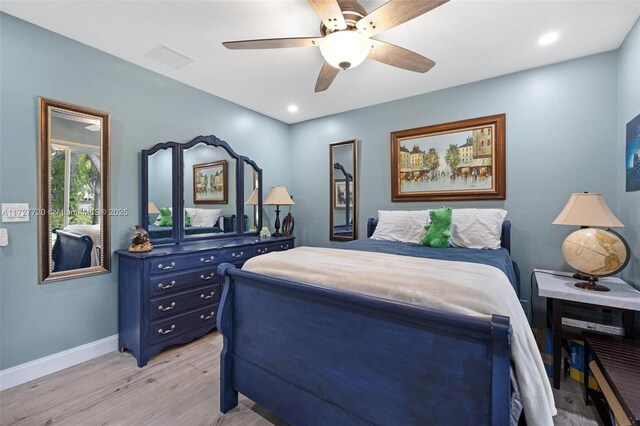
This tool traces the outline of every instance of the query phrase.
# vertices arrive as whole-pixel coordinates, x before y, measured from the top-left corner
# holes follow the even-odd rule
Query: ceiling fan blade
[[[332,66],[325,62],[321,70],[316,83],[315,90],[316,93],[321,92],[327,90],[332,83],[335,78],[340,70],[336,68],[332,67]]]
[[[345,21],[340,7],[337,0],[308,0],[309,4],[327,28],[333,30],[339,30],[346,29],[347,25]]]
[[[415,18],[449,1],[447,0],[390,0],[360,20],[356,24],[357,28],[366,36],[371,37],[396,26]]]
[[[411,71],[425,73],[435,66],[435,62],[421,55],[407,49],[388,43],[371,39],[373,46],[367,58],[369,58],[385,64]]]
[[[261,49],[284,48],[307,47],[318,46],[323,37],[305,37],[301,38],[289,38],[267,39],[248,40],[223,42],[222,45],[229,49]]]

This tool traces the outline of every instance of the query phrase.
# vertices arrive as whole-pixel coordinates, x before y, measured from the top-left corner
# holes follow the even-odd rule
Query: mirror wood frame
[[[43,284],[56,281],[107,273],[111,273],[110,220],[110,164],[109,158],[110,148],[110,116],[108,112],[42,97],[38,97],[38,122],[39,138],[38,147],[38,247],[39,283]],[[52,110],[66,111],[74,115],[86,116],[101,119],[100,160],[101,197],[100,204],[101,244],[101,265],[72,270],[55,272],[51,271],[52,257],[52,250],[50,222],[50,177],[51,163],[50,158],[51,114]]]
[[[330,233],[329,237],[330,241],[349,241],[357,239],[358,223],[358,210],[357,206],[358,194],[358,152],[358,141],[355,139],[346,141],[329,144],[330,163],[329,165],[330,197],[329,201],[330,223]],[[334,166],[335,162],[334,157],[334,147],[351,145],[353,154],[352,161],[353,197],[352,236],[345,236],[335,235],[334,228],[334,207],[335,191]]]

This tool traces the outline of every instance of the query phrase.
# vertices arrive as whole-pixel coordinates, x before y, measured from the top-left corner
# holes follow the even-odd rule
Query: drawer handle
[[[208,320],[214,317],[214,313],[213,311],[209,314],[211,315],[205,316],[204,314],[200,316],[200,319],[204,321]]]
[[[165,290],[171,288],[176,284],[175,280],[172,280],[170,284],[166,285],[164,285],[161,283],[158,284],[158,288]]]
[[[263,254],[268,252],[268,248],[264,248],[262,249],[258,248],[257,250],[259,254]]]
[[[175,262],[171,262],[170,265],[164,266],[162,265],[164,264],[158,264],[158,268],[163,270],[167,270],[171,269],[175,266]]]
[[[213,298],[215,291],[211,291],[209,295],[205,295],[203,292],[201,295],[201,299],[206,300]]]
[[[176,327],[175,325],[171,325],[171,328],[167,330],[163,330],[162,328],[158,329],[158,333],[164,335],[168,334],[174,331],[175,327]]]
[[[213,271],[211,274],[207,276],[203,275],[202,275],[199,277],[203,280],[210,280],[214,278],[215,277],[215,273]]]
[[[209,263],[214,262],[215,258],[214,256],[210,256],[210,258],[209,259],[201,258],[200,259],[201,262],[204,263]]]
[[[280,246],[281,249],[286,250],[290,247],[289,246],[288,244],[284,244]]]
[[[161,305],[158,306],[158,310],[165,312],[170,310],[174,308],[176,304],[175,302],[172,302],[170,306],[164,307]]]
[[[238,253],[238,254],[234,252],[232,253],[232,257],[234,258],[238,258],[243,256],[244,254],[244,252],[242,251]]]

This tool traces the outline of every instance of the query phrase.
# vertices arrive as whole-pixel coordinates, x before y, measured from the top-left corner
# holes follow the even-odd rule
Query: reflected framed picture
[[[193,165],[193,202],[199,204],[227,204],[227,160],[220,161]]]
[[[391,157],[392,201],[478,200],[489,199],[505,199],[505,114],[500,114],[406,130],[391,132]]]
[[[344,179],[334,180],[334,209],[346,209],[346,182]],[[352,208],[354,198],[353,185],[353,181],[349,181],[349,195],[350,205]]]

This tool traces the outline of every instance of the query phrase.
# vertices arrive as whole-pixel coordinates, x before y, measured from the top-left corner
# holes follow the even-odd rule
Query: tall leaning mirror
[[[39,236],[39,283],[110,272],[109,192],[109,113],[101,111],[39,97]]]
[[[330,240],[335,241],[349,241],[357,238],[357,140],[348,141],[330,144]]]

